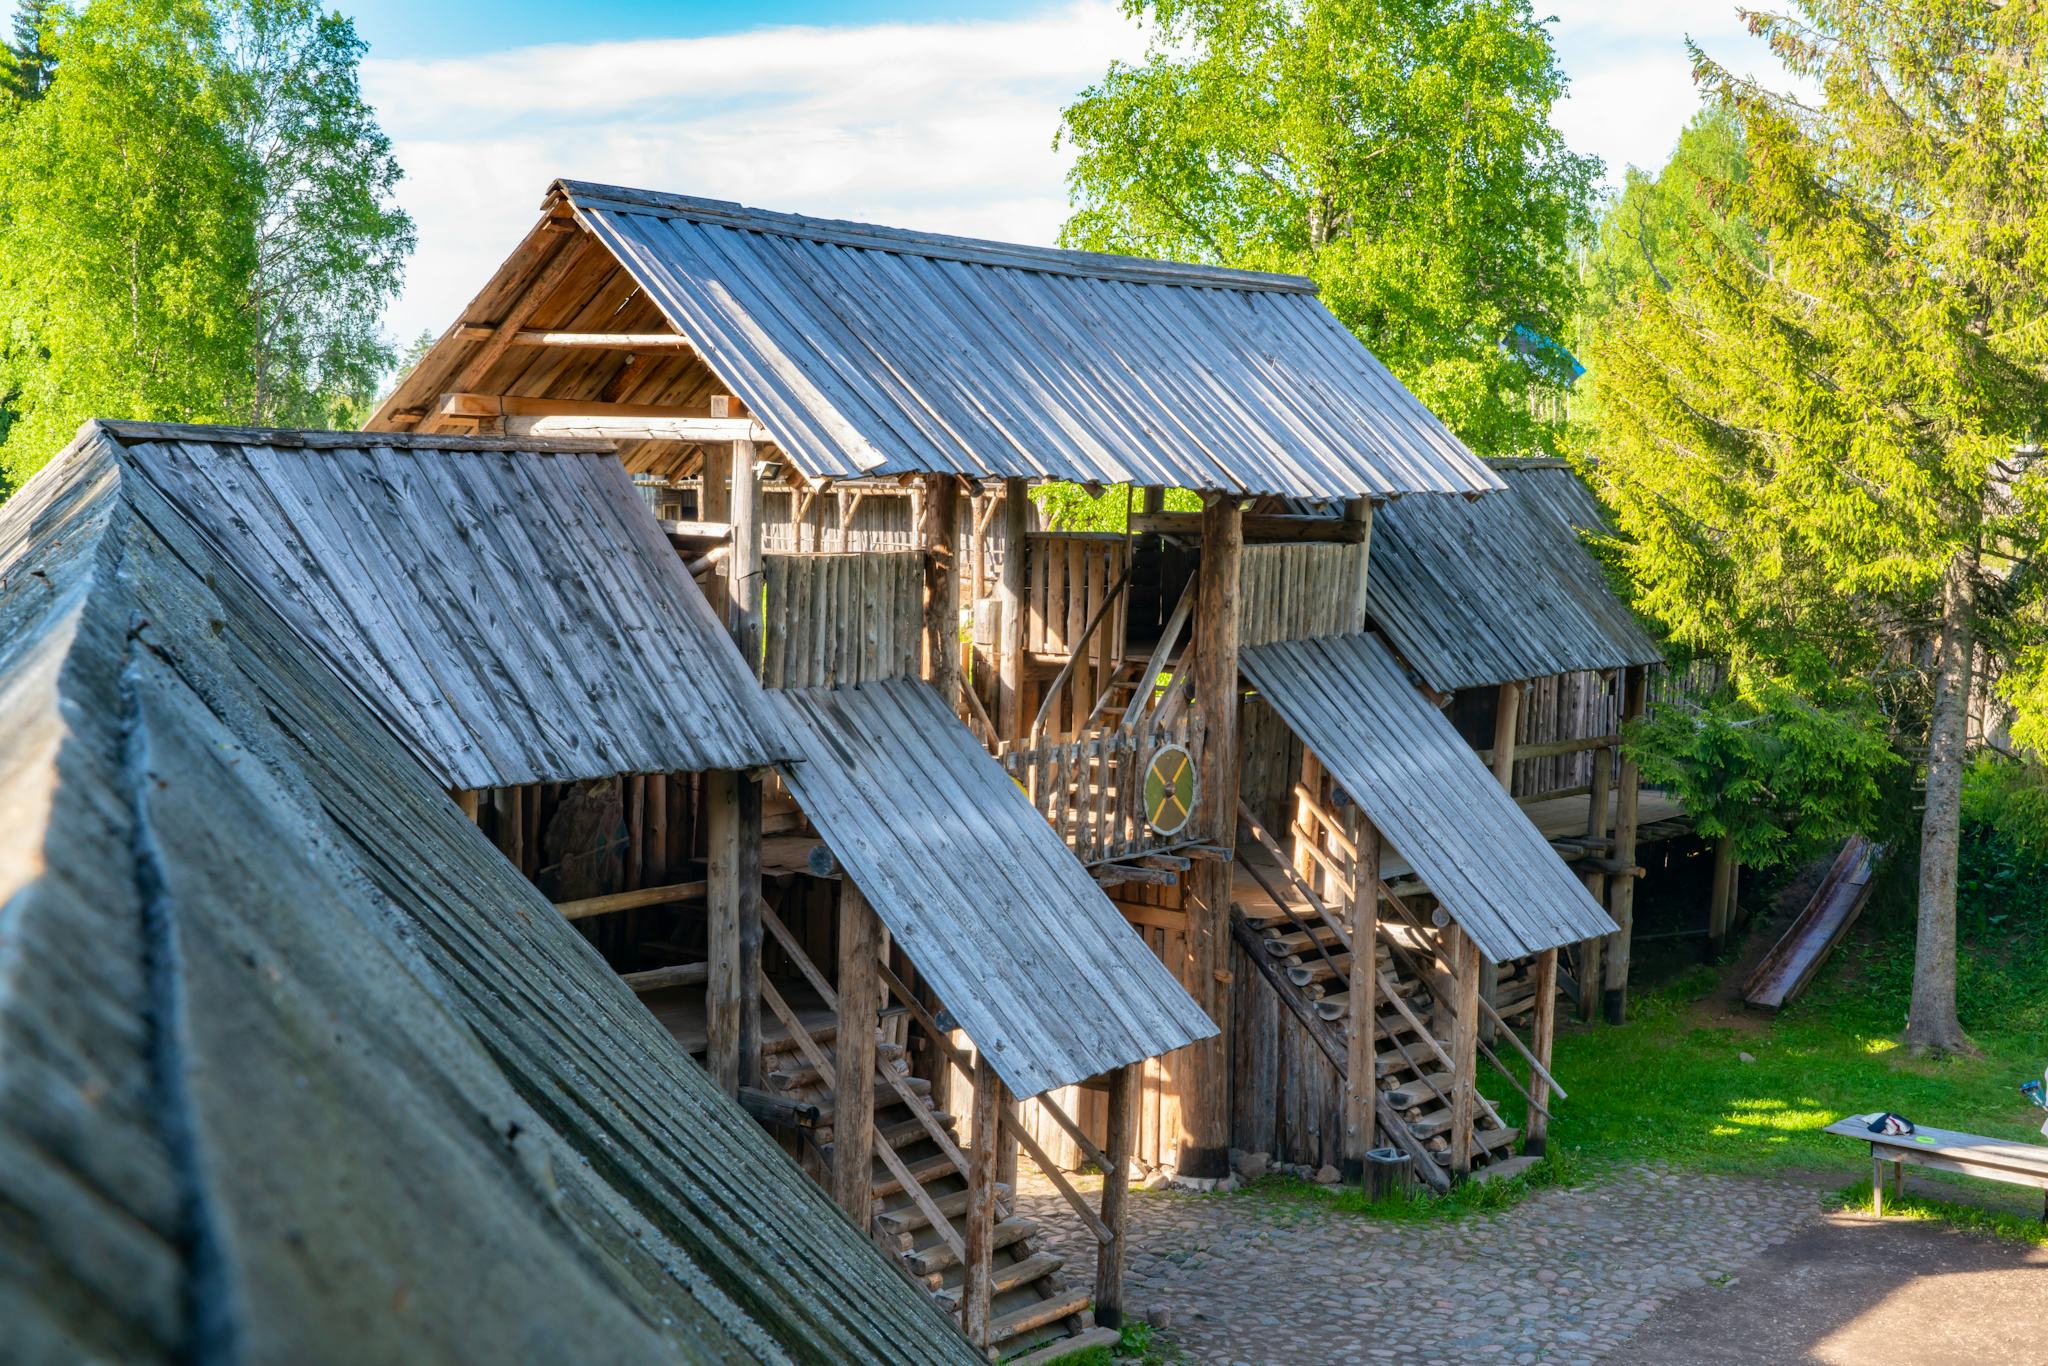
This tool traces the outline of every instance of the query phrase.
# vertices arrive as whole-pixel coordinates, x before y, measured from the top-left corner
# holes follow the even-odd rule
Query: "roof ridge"
[[[738,203],[592,182],[558,179],[550,187],[549,196],[564,195],[578,208],[612,208],[870,250],[879,250],[982,265],[1141,283],[1244,291],[1317,294],[1319,288],[1305,276],[1245,270],[1065,248],[1044,247],[753,208]]]
[[[611,456],[617,453],[616,443],[609,440],[414,433],[254,427],[94,418],[83,423],[75,441],[98,429],[122,445],[145,441],[198,441],[206,443],[316,449],[359,449],[376,447]]]

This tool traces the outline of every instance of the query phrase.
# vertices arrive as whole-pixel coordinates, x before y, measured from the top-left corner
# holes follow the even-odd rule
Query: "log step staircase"
[[[875,1101],[874,1134],[896,1154],[898,1172],[877,1155],[873,1168],[872,1237],[897,1258],[949,1315],[958,1316],[965,1277],[960,1250],[964,1246],[969,1176],[953,1115],[929,1107],[929,1083],[910,1077],[901,1051],[884,1044],[878,1050],[877,1066],[895,1071],[898,1083],[879,1082]],[[1038,1362],[1119,1340],[1115,1330],[1094,1327],[1090,1312],[1091,1290],[1064,1285],[1062,1256],[1035,1248],[1040,1225],[1015,1213],[1012,1188],[997,1187],[991,1278],[991,1359]],[[813,1061],[792,1058],[791,1065],[770,1065],[765,1080],[786,1100],[818,1107],[819,1123],[813,1133],[819,1173],[829,1173],[834,1143],[832,1073]],[[935,1126],[951,1141],[943,1147],[931,1133]],[[831,1049],[819,1047],[827,1064],[837,1060]],[[934,1224],[933,1211],[947,1222]]]

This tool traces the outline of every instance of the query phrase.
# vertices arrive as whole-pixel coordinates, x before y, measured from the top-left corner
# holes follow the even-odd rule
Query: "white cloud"
[[[408,174],[400,195],[419,223],[420,246],[389,328],[401,338],[451,323],[532,221],[543,189],[555,177],[607,181],[738,201],[763,207],[1034,243],[1050,243],[1065,215],[1065,156],[1051,147],[1062,107],[1117,59],[1139,58],[1144,37],[1111,0],[1071,0],[1066,6],[1011,19],[783,28],[700,38],[552,45],[458,57],[367,60],[363,80]],[[1747,35],[1731,0],[1538,0],[1574,85],[1555,118],[1573,148],[1601,156],[1614,183],[1627,165],[1659,166],[1699,102],[1683,41],[1689,35],[1735,69],[1772,75],[1771,61]]]
[[[451,59],[370,59],[363,80],[407,174],[400,196],[418,223],[420,246],[388,327],[402,338],[452,321],[532,222],[540,196],[554,177],[598,180],[740,201],[764,207],[1028,242],[1050,242],[1065,214],[1065,156],[1051,148],[1061,108],[1117,59],[1140,56],[1143,37],[1110,2],[1086,1],[1016,20],[763,30],[719,37],[540,47]]]

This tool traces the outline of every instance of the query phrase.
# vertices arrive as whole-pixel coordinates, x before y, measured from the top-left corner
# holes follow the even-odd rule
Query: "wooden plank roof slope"
[[[1367,612],[1405,659],[1438,691],[1497,685],[1573,671],[1655,663],[1662,654],[1615,592],[1574,528],[1606,530],[1597,503],[1569,469],[1547,462],[1496,461],[1492,467],[1505,476],[1507,496],[1472,500],[1406,500],[1382,509],[1374,521]]]
[[[596,236],[637,288],[596,287],[593,302],[616,297],[614,312],[578,326],[623,326],[644,296],[797,466],[814,479],[927,472],[1150,484],[1309,497],[1393,496],[1421,492],[1477,494],[1501,483],[1337,321],[1306,279],[920,233],[746,208],[738,204],[565,180],[552,187],[546,205]],[[510,371],[493,364],[523,289],[575,252],[548,219],[370,422],[381,429],[432,412],[456,375],[491,393],[580,399],[547,357]]]
[[[1375,635],[1357,634],[1273,642],[1243,649],[1241,671],[1304,742],[1491,961],[1498,962],[1613,932],[1617,927],[1442,713],[1421,694],[1387,645]]]
[[[355,433],[296,433],[114,422],[99,425],[128,468],[149,481],[412,743],[448,786],[474,788],[603,777],[618,773],[747,768],[787,756],[788,750],[738,652],[607,446]]]
[[[0,1336],[15,1361],[970,1361],[973,1355],[936,1310],[667,1036],[602,960],[490,846],[410,752],[102,433],[90,433],[0,508],[0,1209]]]
[[[1217,1028],[1127,923],[1044,818],[924,681],[905,678],[853,686],[771,693],[786,710],[803,761],[788,767],[787,780],[807,815],[945,1006],[1015,1094],[1026,1097],[1213,1036]]]

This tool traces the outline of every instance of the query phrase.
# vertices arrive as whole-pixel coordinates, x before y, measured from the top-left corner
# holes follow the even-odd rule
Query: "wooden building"
[[[1506,496],[1462,506],[1418,501],[1389,509],[1378,525],[1368,614],[1466,738],[1511,789],[1530,818],[1607,906],[1619,928],[1610,937],[1589,939],[1567,951],[1566,978],[1589,1018],[1603,1001],[1607,1017],[1619,1023],[1625,1012],[1635,889],[1645,846],[1687,832],[1686,815],[1665,793],[1641,790],[1635,767],[1620,755],[1620,731],[1647,706],[1650,670],[1662,659],[1581,540],[1581,533],[1606,531],[1598,505],[1572,472],[1557,460],[1493,461],[1508,486]]]
[[[1366,621],[1376,506],[1487,507],[1506,487],[1355,342],[1299,279],[923,235],[567,181],[551,188],[533,231],[372,420],[380,430],[609,438],[771,689],[798,757],[762,793],[763,867],[794,880],[765,894],[809,909],[763,959],[764,982],[794,942],[815,967],[863,933],[843,891],[833,933],[806,878],[844,873],[905,955],[897,1004],[927,1029],[906,1044],[910,1072],[956,1108],[1008,1107],[991,1070],[1030,1100],[1013,1128],[1056,1167],[1099,1156],[1213,1181],[1274,1112],[1323,1108],[1331,1073],[1249,1083],[1242,1028],[1285,1011],[1313,1050],[1337,1032],[1343,1129],[1323,1136],[1353,1166],[1383,1139],[1403,1146],[1423,1179],[1438,1186],[1503,1154],[1514,1135],[1478,1087],[1475,1059],[1514,1048],[1474,994],[1484,964],[1549,954],[1614,926],[1440,712],[1416,694]],[[1131,536],[1086,536],[1035,529],[1028,487],[1052,480],[1135,486]],[[1391,983],[1364,1027],[1348,1025],[1328,993],[1268,986],[1337,969],[1362,925]],[[985,1000],[942,954],[963,953],[1032,986],[1030,999]],[[1263,914],[1273,930],[1317,962],[1289,961],[1234,929]],[[1162,965],[1203,1009],[1199,1030],[1157,982]],[[1270,808],[1273,782],[1308,793],[1283,825]],[[967,735],[992,750],[1015,784],[988,783]],[[1202,511],[1166,511],[1165,488],[1200,491]],[[1383,1038],[1404,1066],[1352,1067]],[[1359,873],[1376,842],[1392,878]],[[1043,960],[1034,921],[1067,953]],[[1116,1057],[1120,1080],[1076,1071]],[[1046,905],[1014,899],[1036,878]],[[1247,870],[1268,860],[1275,893]],[[991,904],[959,919],[962,894]],[[1502,872],[1540,853],[1537,872]],[[1122,921],[1097,938],[1110,903]]]
[[[671,1040],[593,949],[449,799],[435,737],[479,734],[483,713],[405,718],[395,688],[365,688],[368,661],[338,658],[351,610],[407,613],[409,637],[380,636],[387,662],[431,665],[450,707],[548,635],[493,617],[509,604],[552,626],[548,593],[593,587],[607,565],[550,566],[523,556],[469,586],[428,569],[435,556],[494,555],[526,534],[503,501],[521,478],[566,474],[633,500],[617,464],[468,442],[152,427],[98,423],[0,508],[0,1209],[0,1331],[9,1361],[972,1361],[975,1355],[937,1311]],[[332,579],[370,528],[388,568],[355,581],[346,605]],[[284,503],[321,496],[357,535],[331,545]],[[433,511],[457,476],[474,509]],[[582,677],[564,652],[544,670],[557,686]],[[619,607],[635,590],[616,582],[590,599]],[[737,761],[700,732],[700,762]],[[757,752],[742,726],[725,741]]]

